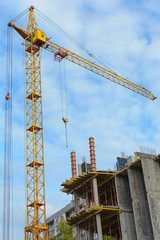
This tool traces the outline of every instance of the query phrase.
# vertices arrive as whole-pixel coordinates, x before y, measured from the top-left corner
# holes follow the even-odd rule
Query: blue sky
[[[46,187],[47,216],[52,214],[70,201],[71,197],[60,192],[60,184],[71,176],[70,152],[75,150],[77,154],[77,163],[81,163],[84,155],[89,162],[88,139],[91,135],[95,138],[97,169],[101,170],[114,169],[116,158],[123,150],[128,156],[139,150],[139,146],[145,146],[156,149],[159,154],[160,134],[160,117],[159,112],[160,106],[159,102],[160,96],[159,90],[160,86],[160,13],[158,0],[149,1],[101,0],[83,1],[66,0],[55,1],[51,0],[41,1],[32,0],[24,1],[17,0],[13,1],[9,0],[0,3],[0,16],[1,20],[0,37],[0,64],[1,68],[0,83],[0,121],[1,125],[0,144],[0,189],[2,194],[3,184],[4,106],[4,87],[6,60],[6,41],[7,23],[32,4],[77,40],[82,43],[102,58],[109,67],[120,74],[127,76],[130,80],[142,85],[157,96],[157,100],[151,101],[85,70],[73,64],[65,62],[68,94],[69,121],[68,132],[69,148],[65,148],[65,132],[63,123],[61,119],[61,107],[58,63],[53,60],[53,55],[42,50],[42,81],[43,103],[44,135],[45,169]],[[24,132],[25,100],[25,81],[24,48],[21,44],[23,40],[14,31],[13,70],[13,120],[14,194],[14,235],[17,240],[23,239],[25,220],[25,138]],[[37,16],[38,27],[45,31],[48,37],[52,36],[52,41],[65,47],[85,57],[87,55],[62,35]],[[25,20],[16,22],[21,27],[25,27]],[[0,223],[2,220],[2,210],[0,210]],[[1,193],[0,203],[2,206],[3,198]]]

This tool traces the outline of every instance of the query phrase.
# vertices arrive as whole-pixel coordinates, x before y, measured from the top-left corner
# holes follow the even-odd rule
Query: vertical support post
[[[91,183],[91,203],[93,206],[94,200],[93,187],[93,181],[89,182]]]
[[[101,240],[103,239],[102,231],[101,218],[100,213],[96,214],[96,220],[98,235],[98,239]],[[95,205],[98,206],[99,206],[98,190],[97,182],[97,178],[95,178],[91,181],[93,181],[93,187],[94,197]]]
[[[90,159],[93,172],[94,171],[96,171],[96,165],[95,152],[94,139],[95,138],[91,137],[89,139],[90,155]],[[97,178],[93,178],[92,182],[93,184],[93,190],[94,202],[96,206],[99,206],[99,200],[98,191]],[[101,218],[100,213],[96,214],[96,220],[98,235],[98,239],[101,240],[103,239],[102,231]]]
[[[107,194],[105,190],[105,195],[106,207],[107,205]]]
[[[78,213],[79,212],[78,205],[78,195],[76,191],[74,193],[74,199],[75,209],[75,213]],[[80,240],[80,229],[78,225],[76,227],[76,232],[77,240]]]
[[[90,137],[89,140],[90,153],[90,157],[91,165],[93,171],[96,171],[96,164],[95,153],[94,138],[92,137]]]
[[[88,235],[88,240],[94,240],[94,235],[92,234],[94,234],[92,230],[91,231],[90,223],[89,221]],[[93,220],[94,222],[94,219]]]
[[[86,184],[86,207],[89,208],[90,206],[88,195],[87,186]]]
[[[76,156],[75,152],[71,152],[71,163],[72,173],[72,177],[76,177],[77,175],[76,161]]]
[[[71,152],[71,160],[72,176],[73,178],[77,176],[76,161],[76,156],[75,152]],[[78,213],[78,195],[76,191],[74,191],[74,201],[75,213]],[[76,226],[76,232],[77,240],[80,240],[80,230],[79,226]]]
[[[110,189],[111,201],[112,207],[114,205],[113,200],[112,189],[110,185]]]
[[[82,171],[81,164],[78,164],[78,167],[79,175],[83,174],[82,173]]]
[[[122,238],[121,235],[120,222],[119,215],[117,215],[118,225],[119,238],[119,240],[123,239]]]

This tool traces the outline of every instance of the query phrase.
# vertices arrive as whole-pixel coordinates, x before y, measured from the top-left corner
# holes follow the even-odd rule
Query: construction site
[[[32,5],[30,7],[9,22],[7,28],[7,65],[8,72],[5,90],[5,119],[4,176],[3,228],[2,239],[7,240],[13,239],[13,231],[10,226],[12,217],[11,218],[12,199],[11,194],[13,164],[12,155],[12,105],[14,100],[12,97],[12,67],[13,63],[12,54],[13,45],[11,32],[15,31],[21,39],[25,54],[25,89],[25,143],[26,149],[25,172],[26,170],[25,215],[24,240],[58,240],[67,238],[59,238],[54,232],[61,216],[65,216],[68,225],[75,230],[74,237],[79,240],[160,240],[160,156],[155,153],[134,152],[134,160],[129,157],[125,158],[119,158],[117,164],[117,169],[111,170],[97,168],[98,163],[101,161],[96,155],[95,139],[89,136],[89,147],[90,163],[77,164],[77,155],[75,150],[70,153],[70,162],[66,163],[71,166],[71,177],[65,181],[65,168],[62,176],[64,179],[59,187],[64,196],[69,195],[72,200],[67,206],[50,216],[46,218],[45,175],[44,147],[43,130],[42,97],[41,72],[41,50],[46,51],[53,56],[53,60],[60,63],[66,60],[90,72],[95,75],[122,87],[150,101],[158,99],[152,92],[141,85],[131,81],[109,69],[95,62],[96,58],[89,60],[53,42],[47,34],[45,29],[41,29],[36,20],[36,13],[52,25],[54,25],[52,21]],[[64,128],[65,144],[68,149],[69,144],[67,128],[69,123],[68,110],[66,116],[64,113],[64,108],[62,104],[62,121]],[[27,25],[24,29],[15,22],[25,16],[27,20]],[[66,82],[63,90],[61,81],[60,83],[61,104],[62,102],[62,92],[64,89],[67,109],[67,101]],[[94,53],[90,52],[82,46],[90,57],[94,57]],[[53,176],[56,171],[56,167],[53,167]],[[78,137],[71,144],[76,143]],[[104,151],[103,156],[107,155]],[[75,43],[80,46],[81,44]]]
[[[65,193],[73,195],[73,216],[68,219],[69,225],[76,227],[77,236],[80,236],[76,239],[87,239],[91,240],[96,239],[103,239],[104,235],[109,236],[113,239],[117,240],[121,239],[126,240],[144,239],[148,240],[155,239],[160,239],[159,211],[160,195],[159,177],[160,165],[160,156],[154,156],[154,155],[137,152],[135,153],[136,157],[134,161],[120,171],[96,171],[96,165],[94,139],[90,137],[89,141],[90,151],[91,170],[86,173],[77,176],[76,161],[76,155],[74,151],[71,154],[72,178],[62,183],[63,188],[61,190]],[[83,198],[82,202],[79,201]],[[85,238],[81,238],[82,235]]]

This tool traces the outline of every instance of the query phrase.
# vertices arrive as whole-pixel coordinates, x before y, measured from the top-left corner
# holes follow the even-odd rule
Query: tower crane
[[[48,240],[48,227],[46,223],[45,189],[44,170],[44,161],[43,138],[42,106],[41,79],[41,58],[40,53],[42,48],[54,54],[55,60],[60,61],[64,59],[64,58],[90,71],[141,95],[151,100],[155,100],[157,98],[150,91],[135,83],[119,75],[112,71],[107,69],[72,52],[54,43],[47,38],[45,32],[37,28],[37,25],[34,12],[34,8],[32,5],[29,9],[28,25],[26,30],[19,28],[13,21],[8,23],[8,26],[14,28],[21,36],[26,41],[24,42],[25,48],[25,58],[26,80],[26,175],[27,179],[26,184],[27,192],[26,196],[27,208],[27,218],[25,230],[25,240],[39,240],[41,239]]]

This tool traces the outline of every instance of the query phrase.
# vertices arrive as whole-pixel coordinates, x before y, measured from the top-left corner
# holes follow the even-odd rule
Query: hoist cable
[[[11,68],[10,66],[11,70],[10,79],[11,83],[10,81],[11,94],[10,105],[11,105],[10,112],[10,152],[11,168],[11,208],[12,210],[11,215],[12,223],[11,221],[12,233],[12,240],[13,240],[14,236],[13,229],[14,216],[13,199],[13,145],[12,141],[13,137],[12,132],[12,99],[13,101],[12,92],[12,76],[13,60],[13,32],[11,28]]]
[[[8,169],[7,170],[8,174],[7,172],[8,177],[7,182],[8,182],[7,187],[7,240],[11,239],[10,238],[10,156],[11,158],[10,153],[10,122],[10,101],[8,102],[7,100],[8,108],[8,112],[7,110],[8,115],[7,124],[8,124],[7,129],[7,139],[8,147],[7,151],[8,151],[7,153],[8,157],[7,162],[8,160],[8,167],[7,165]],[[8,93],[12,93],[10,91],[10,84],[11,68],[10,70],[11,66],[11,31],[9,31],[9,71],[8,75],[9,73],[8,80]]]
[[[35,11],[37,14],[38,15],[47,22],[53,27],[67,38],[81,49],[86,52],[87,56],[88,55],[96,61],[100,63],[102,66],[111,71],[114,72],[113,69],[121,74],[125,77],[128,78],[129,76],[120,70],[116,67],[111,64],[107,61],[103,59],[103,58],[99,56],[92,50],[87,47],[82,43],[81,43],[76,40],[69,34],[60,27],[50,19],[44,14],[36,8],[35,7]],[[132,79],[131,76],[130,79]],[[137,82],[135,81],[134,81],[135,83]]]
[[[7,151],[7,143],[6,145],[7,139],[6,133],[7,125],[7,116],[8,110],[7,112],[8,104],[6,100],[5,101],[5,111],[4,128],[5,128],[4,135],[4,174],[3,191],[3,240],[7,239],[6,238],[6,205],[7,191],[6,193],[7,185],[7,155],[6,157]],[[6,66],[6,72],[5,89],[5,95],[6,97],[6,92],[8,92],[8,66],[9,44],[9,30],[7,27],[7,44],[6,42],[7,48]]]
[[[7,158],[8,163],[7,170],[8,174],[7,172],[8,177],[7,182],[8,182],[7,187],[7,240],[11,239],[10,238],[10,107],[9,105],[8,112],[8,117],[7,122],[8,120],[7,133],[8,148],[7,152],[8,150],[7,156],[8,154],[8,160]]]
[[[3,240],[8,240],[12,239],[13,240],[13,159],[12,154],[13,156],[12,147],[12,44],[13,46],[12,39],[12,30],[11,28],[7,28],[7,58],[6,71],[5,92],[5,122],[4,127],[5,125],[4,138],[4,182],[3,213]],[[11,236],[10,237],[10,232],[12,233]],[[10,224],[12,228],[11,229],[10,228]],[[12,212],[11,214],[11,210],[12,208]]]
[[[76,40],[69,34],[60,27],[50,19],[44,14],[42,12],[35,8],[36,13],[47,22],[57,30],[61,33],[67,38],[71,41],[81,49],[86,52],[86,54],[90,56],[92,58],[93,58],[100,63],[106,68],[109,70],[112,70],[109,66],[105,64],[103,59],[87,47],[82,43],[81,43]],[[113,68],[115,69],[116,68],[109,63],[106,64],[108,64]],[[123,74],[125,75],[124,72]]]
[[[68,120],[68,100],[67,87],[66,73],[65,68],[65,58],[63,62],[64,62],[64,83],[65,87],[64,85],[65,89],[65,94],[66,108],[66,115]]]
[[[68,143],[67,130],[68,115],[67,97],[67,88],[66,84],[65,71],[65,64],[64,67],[64,80],[65,84],[64,82],[65,88],[65,95],[66,105],[66,109],[67,119],[65,118],[64,117],[64,113],[63,98],[63,84],[62,79],[63,81],[62,77],[60,61],[59,62],[59,70],[60,86],[61,101],[62,115],[62,120],[64,121],[65,127],[65,133],[66,143],[66,147],[68,147]]]
[[[11,20],[11,22],[15,22],[16,21],[24,15],[30,10],[28,9],[25,10],[14,18],[14,19]]]
[[[66,37],[72,42],[76,45],[81,49],[87,53],[90,57],[95,58],[95,54],[91,53],[91,50],[90,50],[81,43],[76,41],[72,36],[67,33],[61,28],[46,16],[41,12],[37,9],[35,10],[37,10],[36,13],[43,19],[47,22],[58,31],[64,35]],[[104,64],[102,61],[101,63],[104,65]],[[108,65],[107,68],[109,69]],[[101,60],[96,60],[99,61]]]
[[[60,89],[61,101],[61,105],[62,119],[63,117],[63,98],[62,85],[61,71],[60,61],[59,63],[59,73],[60,85]]]
[[[65,123],[65,130],[66,142],[66,147],[68,147],[68,142],[67,129],[67,123]]]
[[[67,91],[66,77],[65,70],[65,59],[64,62],[64,75],[65,89],[65,93],[66,107],[66,113],[67,119],[68,121],[68,106]],[[68,141],[67,126],[67,122],[65,124],[65,129],[66,143],[66,147],[68,147]]]
[[[7,166],[6,157],[6,131],[4,133],[4,142],[5,140],[4,144],[5,142],[4,147],[4,175],[3,190],[3,240],[7,239],[6,238],[6,176],[7,178],[6,173]],[[7,102],[5,102],[5,115],[4,124],[6,130],[6,125],[7,113]]]

